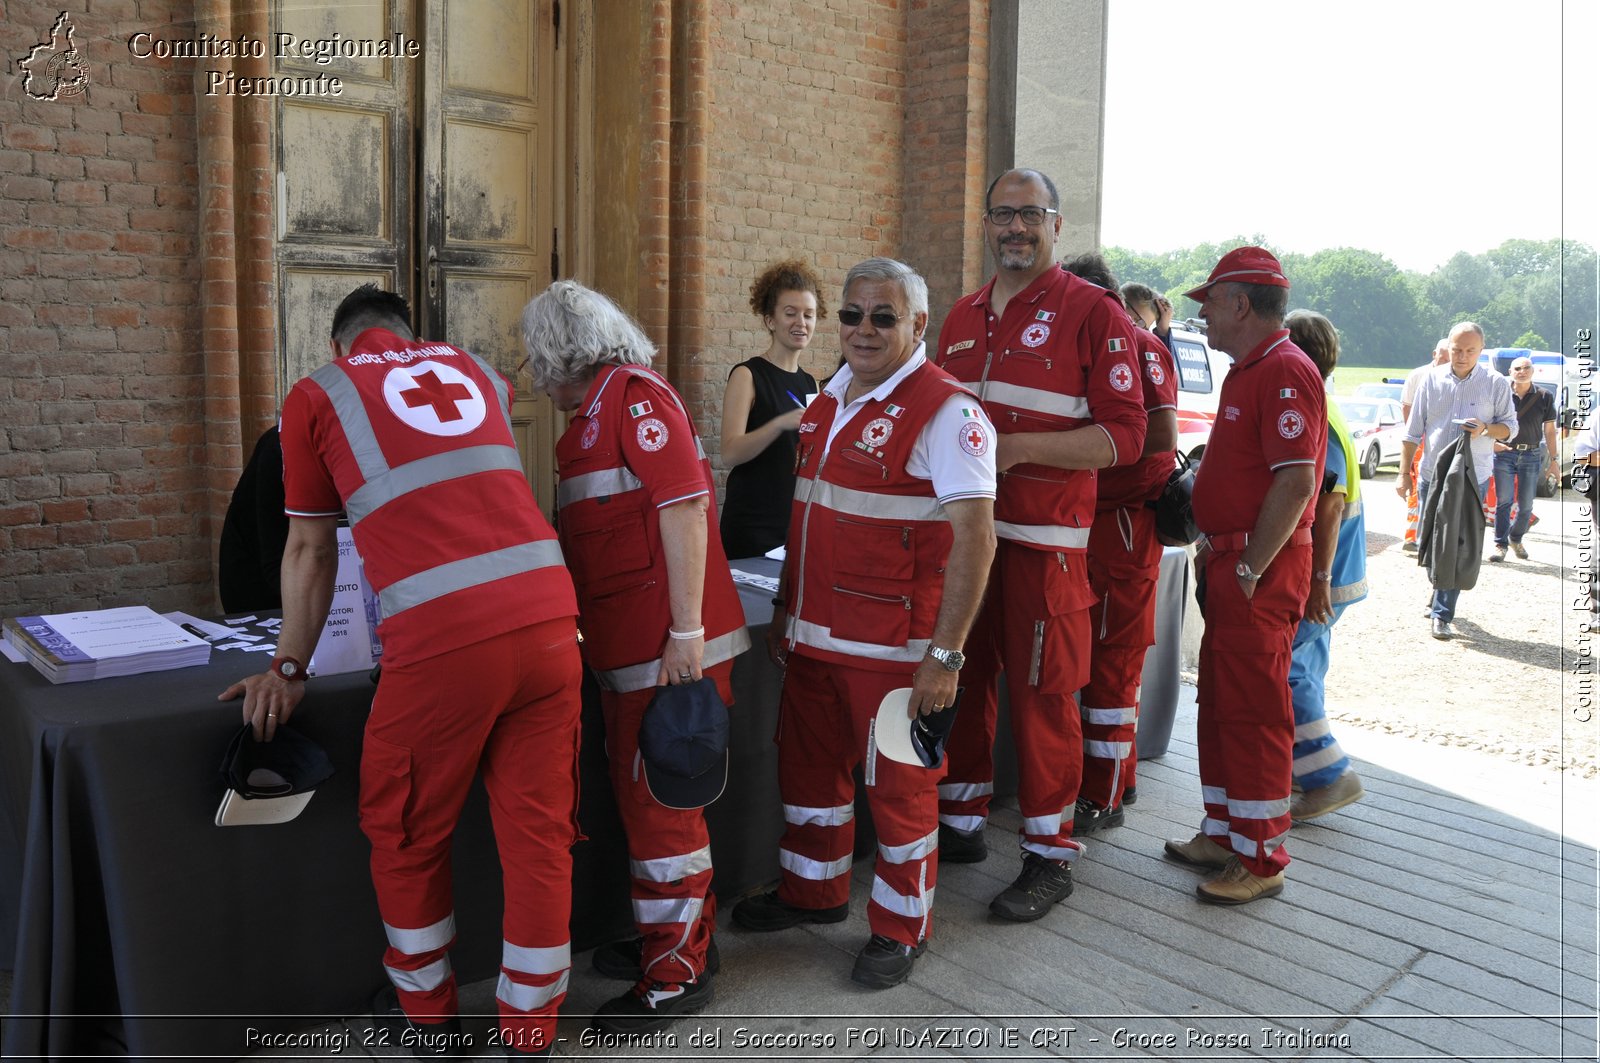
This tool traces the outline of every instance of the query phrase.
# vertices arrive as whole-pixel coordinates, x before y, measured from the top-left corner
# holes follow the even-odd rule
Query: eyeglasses
[[[889,311],[877,310],[867,314],[857,308],[846,308],[837,311],[836,316],[838,321],[843,325],[852,327],[859,326],[864,318],[869,318],[874,328],[881,329],[890,329],[896,326],[903,317]]]
[[[1014,217],[1020,216],[1025,225],[1038,226],[1044,223],[1047,217],[1060,213],[1055,209],[1036,206],[1028,206],[1017,208],[1006,206],[998,206],[987,209],[985,216],[989,222],[997,226],[1005,226],[1010,224]]]
[[[1511,368],[1513,372],[1531,371],[1534,367],[1531,365],[1513,365]]]

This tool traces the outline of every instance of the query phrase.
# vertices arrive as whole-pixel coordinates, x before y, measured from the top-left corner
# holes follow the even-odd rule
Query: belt
[[[1542,443],[1533,443],[1531,444],[1509,444],[1510,449],[1518,451],[1536,450],[1542,448]]]
[[[1242,551],[1248,544],[1250,532],[1207,536],[1206,540],[1212,550],[1217,552],[1234,551]],[[1312,544],[1312,533],[1310,528],[1299,527],[1291,534],[1285,546],[1303,546]]]

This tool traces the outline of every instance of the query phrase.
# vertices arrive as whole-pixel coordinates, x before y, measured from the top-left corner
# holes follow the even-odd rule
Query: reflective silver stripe
[[[943,783],[938,785],[937,790],[940,800],[960,801],[971,800],[986,796],[991,796],[994,792],[994,785],[992,781],[980,783]]]
[[[1212,786],[1202,786],[1202,800],[1204,804],[1211,804],[1226,805],[1228,801],[1225,788]]]
[[[1202,821],[1201,831],[1210,838],[1214,840],[1228,835],[1228,823],[1205,816]]]
[[[1089,529],[1044,525],[1038,526],[1017,524],[996,520],[994,524],[996,536],[1008,540],[1065,549],[1086,549],[1089,541]]]
[[[570,967],[571,963],[570,940],[558,946],[544,947],[530,947],[518,946],[503,940],[502,965],[511,970],[534,975],[546,975],[558,973]]]
[[[933,853],[937,846],[937,829],[927,835],[912,842],[896,846],[885,845],[880,842],[878,847],[880,860],[894,864],[901,864],[916,860],[925,859]]]
[[[1296,776],[1305,775],[1338,762],[1345,758],[1345,753],[1336,741],[1328,746],[1319,749],[1302,757],[1295,758],[1293,762],[1293,770]]]
[[[691,924],[699,920],[704,901],[702,897],[669,899],[633,899],[632,908],[636,924],[640,926]]]
[[[497,984],[496,998],[513,1010],[520,1012],[532,1012],[547,1006],[566,992],[571,972],[564,971],[556,981],[546,986],[531,986],[513,981],[502,971]]]
[[[554,540],[536,540],[439,565],[396,581],[379,594],[383,615],[392,618],[405,610],[460,590],[484,584],[491,581],[543,568],[560,566],[564,563],[559,544]]]
[[[645,860],[630,860],[631,875],[634,879],[655,882],[672,882],[712,868],[711,852],[708,846],[692,853]]]
[[[1023,833],[1028,835],[1044,837],[1052,837],[1057,835],[1061,832],[1062,813],[1058,813],[1050,815],[1023,818]]]
[[[1256,800],[1228,800],[1227,805],[1230,817],[1237,819],[1268,820],[1289,814],[1290,798],[1281,799],[1260,801]]]
[[[1359,498],[1354,501],[1345,503],[1342,511],[1341,522],[1350,520],[1362,514],[1362,502]]]
[[[447,955],[416,970],[406,970],[385,965],[385,969],[396,988],[417,993],[427,992],[437,988],[447,980],[451,972],[451,966]]]
[[[783,808],[785,823],[796,826],[815,825],[829,827],[841,826],[853,820],[854,816],[854,805],[846,805],[831,807],[815,807],[784,804]]]
[[[869,518],[916,521],[948,521],[948,517],[938,500],[932,497],[876,494],[844,487],[825,481],[816,481],[817,486],[811,495],[811,501],[839,513]]]
[[[352,526],[381,506],[411,491],[451,480],[484,472],[503,471],[522,473],[521,459],[514,447],[484,445],[436,454],[394,468],[385,474],[367,481],[349,497],[344,508]]]
[[[1234,852],[1243,856],[1257,852],[1258,847],[1256,840],[1236,833],[1229,833],[1229,837]],[[1260,842],[1259,853],[1262,858],[1269,856],[1279,848],[1287,836],[1286,832]]]
[[[998,403],[1014,408],[1044,414],[1071,418],[1086,419],[1090,416],[1090,408],[1086,397],[1062,394],[1057,392],[990,380],[983,388],[982,397],[986,403]],[[993,420],[1000,420],[997,415]]]
[[[847,855],[831,862],[822,862],[800,855],[789,850],[780,848],[779,856],[781,868],[801,878],[813,881],[826,881],[848,873],[852,863],[852,857]]]
[[[1113,726],[1132,724],[1136,722],[1137,716],[1137,707],[1132,706],[1121,708],[1090,708],[1086,707],[1081,710],[1081,718],[1083,722],[1096,725]]]
[[[1103,759],[1119,761],[1126,759],[1132,751],[1132,742],[1110,742],[1095,740],[1084,740],[1085,755],[1099,759]]]
[[[594,498],[614,496],[643,488],[642,482],[626,466],[592,472],[569,478],[563,478],[558,486],[558,508],[564,508],[576,502]]]
[[[890,646],[834,638],[830,629],[809,621],[794,618],[791,627],[791,636],[796,642],[816,648],[849,655],[875,659],[908,662],[920,662],[932,641],[928,639],[912,639],[904,647]]]
[[[1033,853],[1047,859],[1059,861],[1072,862],[1078,857],[1083,847],[1081,842],[1072,846],[1060,847],[1024,840],[1021,846],[1022,850]]]
[[[419,955],[449,946],[456,934],[453,912],[430,926],[413,929],[400,928],[384,923],[384,929],[389,945],[399,952],[409,955]]]
[[[1367,595],[1369,588],[1368,581],[1364,578],[1355,583],[1332,588],[1330,595],[1330,604],[1341,604],[1359,599]]]
[[[980,816],[953,816],[941,815],[938,820],[943,824],[966,833],[972,833],[984,829],[986,822],[986,817]]]
[[[1330,724],[1326,717],[1303,724],[1297,724],[1294,733],[1294,741],[1297,743],[1324,736],[1330,733]]]
[[[356,386],[337,363],[329,363],[312,372],[309,379],[321,387],[329,399],[364,481],[378,480],[390,471]]]
[[[509,385],[499,372],[478,356],[469,351],[462,351],[466,356],[474,362],[489,382],[495,394],[500,410],[508,424],[511,422]]]
[[[914,918],[922,917],[931,911],[936,890],[931,889],[921,896],[905,896],[897,892],[881,878],[875,876],[871,893],[871,900],[889,911],[902,916]]]
[[[661,665],[661,658],[610,670],[595,670],[596,680],[603,689],[625,693],[655,687]],[[707,641],[704,645],[702,669],[731,659],[749,648],[750,642],[746,628],[741,625],[730,632]]]

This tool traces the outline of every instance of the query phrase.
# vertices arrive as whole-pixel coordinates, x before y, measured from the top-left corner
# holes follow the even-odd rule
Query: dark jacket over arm
[[[1418,564],[1427,567],[1432,586],[1438,590],[1465,590],[1474,587],[1482,560],[1485,520],[1468,435],[1463,431],[1440,452],[1436,468],[1443,473],[1435,476],[1419,521],[1418,534]]]

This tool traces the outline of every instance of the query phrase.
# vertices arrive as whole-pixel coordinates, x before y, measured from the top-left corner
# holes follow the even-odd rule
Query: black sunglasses
[[[849,308],[838,310],[836,316],[838,321],[843,325],[853,327],[860,325],[864,318],[869,318],[874,327],[880,329],[891,329],[897,325],[901,317],[889,311],[878,310],[866,315],[861,309]]]

